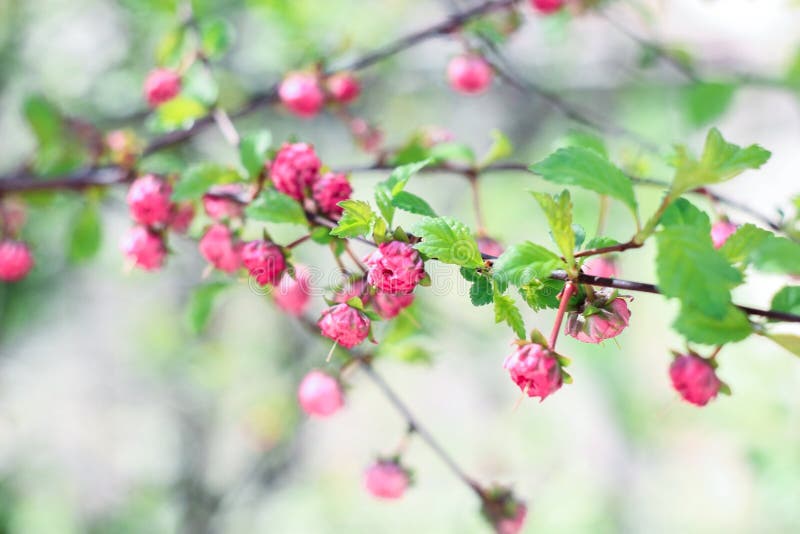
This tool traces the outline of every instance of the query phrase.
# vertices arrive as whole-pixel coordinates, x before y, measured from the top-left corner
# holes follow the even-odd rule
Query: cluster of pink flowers
[[[359,97],[361,90],[360,82],[352,73],[346,72],[337,73],[323,80],[317,72],[298,71],[289,73],[285,76],[278,89],[278,95],[283,105],[292,113],[303,118],[312,118],[319,113],[327,101],[333,103],[344,105],[352,103]]]
[[[172,203],[172,186],[167,180],[153,174],[147,174],[135,179],[128,190],[127,199],[130,215],[135,224],[123,239],[121,246],[123,252],[132,264],[147,271],[157,270],[163,265],[167,254],[165,239],[167,229],[180,233],[186,232],[194,216],[194,209],[191,203]]]
[[[338,204],[343,201],[349,199],[352,193],[352,189],[345,174],[329,172],[321,174],[322,164],[312,145],[305,143],[288,143],[283,145],[276,155],[274,159],[268,166],[270,177],[276,189],[302,203],[307,208],[332,219],[338,219],[341,215],[343,210]]]
[[[28,245],[24,242],[15,239],[23,227],[26,220],[25,206],[14,198],[0,199],[0,236],[4,236],[0,240],[0,282],[16,282],[26,277],[34,265],[33,255]]]

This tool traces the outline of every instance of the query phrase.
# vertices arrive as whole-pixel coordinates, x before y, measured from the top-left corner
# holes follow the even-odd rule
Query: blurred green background
[[[67,250],[83,201],[77,195],[34,196],[24,234],[34,245],[38,267],[22,284],[0,286],[0,533],[224,533],[485,533],[475,496],[455,479],[421,442],[413,440],[405,462],[417,471],[417,485],[400,502],[378,503],[361,490],[361,473],[376,454],[393,451],[405,427],[379,392],[357,371],[351,375],[346,409],[331,419],[309,421],[297,411],[294,394],[299,377],[322,362],[330,345],[309,336],[242,283],[224,292],[204,335],[192,335],[185,322],[187,302],[205,267],[191,240],[172,240],[175,253],[161,274],[124,273],[118,241],[129,224],[121,188],[102,199],[103,232],[98,256],[90,262],[70,260]],[[376,365],[466,470],[480,481],[510,483],[530,507],[525,533],[790,533],[800,531],[800,363],[765,339],[752,338],[722,351],[720,375],[735,392],[701,410],[680,401],[668,382],[669,349],[683,346],[668,328],[677,307],[653,295],[635,295],[630,328],[614,343],[594,348],[564,337],[559,347],[572,358],[575,382],[544,403],[526,402],[512,410],[519,393],[501,366],[512,336],[507,327],[495,325],[491,309],[467,306],[467,288],[454,268],[431,264],[433,287],[420,291],[419,306],[432,364],[412,364],[387,358]],[[759,143],[774,152],[769,164],[717,189],[768,214],[787,208],[799,188],[800,98],[787,77],[800,37],[800,10],[789,1],[644,1],[612,2],[601,16],[542,18],[526,7],[524,25],[503,47],[519,73],[582,108],[609,118],[656,142],[664,153],[677,141],[697,148],[711,122],[738,144]],[[30,94],[42,94],[67,114],[110,129],[145,111],[140,89],[159,42],[176,22],[174,2],[129,0],[0,0],[0,171],[12,172],[36,147],[21,108]],[[197,16],[221,16],[235,28],[235,45],[216,66],[223,105],[233,108],[289,71],[324,57],[337,64],[445,16],[453,5],[440,1],[197,0]],[[423,125],[439,125],[482,153],[495,127],[507,133],[515,144],[514,160],[531,164],[555,149],[576,126],[542,100],[498,82],[486,95],[470,98],[454,94],[443,79],[447,60],[461,50],[456,40],[441,38],[423,44],[364,72],[364,94],[354,111],[381,125],[391,146],[401,143]],[[489,233],[506,243],[548,240],[546,224],[527,190],[556,191],[527,173],[483,176],[480,186]],[[268,127],[277,140],[294,136],[314,143],[323,161],[334,167],[370,163],[353,145],[345,126],[330,114],[302,123],[279,110],[266,108],[236,123],[243,132]],[[642,67],[642,48],[610,24],[608,18],[631,31],[681,46],[711,82],[746,72],[783,83],[748,83],[706,93],[662,61]],[[409,187],[441,212],[474,225],[469,188],[463,177],[438,175],[415,178]],[[158,157],[157,164],[177,168],[196,161],[236,162],[237,155],[212,128],[187,144]],[[612,158],[648,177],[668,177],[663,163],[626,140],[607,138]],[[754,273],[735,295],[737,302],[765,307],[783,279]],[[652,251],[646,248],[620,257],[623,278],[653,282]],[[592,234],[598,216],[597,198],[575,190],[576,220]],[[296,250],[299,261],[334,272],[329,256],[309,245]],[[369,199],[380,172],[353,176],[355,198]],[[633,229],[614,205],[607,233],[622,241]],[[548,331],[554,313],[526,311],[526,324]],[[651,212],[661,197],[658,189],[639,190],[643,213]],[[300,234],[276,225],[269,229],[280,243]],[[737,223],[750,219],[730,211]]]

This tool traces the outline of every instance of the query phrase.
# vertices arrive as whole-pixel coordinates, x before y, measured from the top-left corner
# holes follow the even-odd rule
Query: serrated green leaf
[[[190,331],[196,334],[201,333],[206,327],[211,316],[215,300],[219,293],[229,285],[223,282],[215,282],[196,287],[192,293],[188,305],[186,318]]]
[[[746,314],[731,304],[728,304],[720,318],[710,316],[691,306],[683,305],[680,314],[673,325],[676,331],[681,334],[690,342],[719,345],[743,340],[753,332],[752,326]]]
[[[68,256],[70,260],[77,263],[88,260],[95,256],[100,249],[102,238],[102,227],[99,212],[96,205],[92,203],[87,203],[81,210],[73,222],[70,237],[68,251]]]
[[[336,228],[332,229],[330,234],[339,237],[349,237],[366,236],[370,231],[373,223],[377,217],[367,202],[356,200],[346,200],[337,204],[345,209]]]
[[[505,251],[493,264],[493,272],[495,279],[517,286],[524,286],[536,278],[547,279],[553,271],[567,267],[559,256],[545,248],[527,241],[522,243],[510,246]]]
[[[476,242],[470,229],[462,223],[449,217],[426,217],[416,225],[413,233],[423,240],[413,247],[429,257],[434,258],[444,263],[459,265],[463,267],[479,267],[484,264]]]
[[[589,250],[614,246],[620,244],[620,242],[614,239],[609,237],[598,236],[589,240],[585,245],[584,249]]]
[[[772,310],[799,315],[800,315],[800,286],[785,286],[774,295],[772,299],[770,309]]]
[[[675,160],[676,173],[670,191],[670,197],[674,199],[695,188],[728,180],[749,169],[756,169],[763,165],[771,156],[770,152],[757,145],[751,145],[745,148],[727,142],[716,128],[712,128],[708,133],[701,159],[697,160],[688,154],[685,148],[678,147]]]
[[[272,140],[272,134],[267,130],[262,130],[243,137],[239,146],[239,154],[242,165],[251,179],[259,175],[263,171]]]
[[[629,208],[638,222],[638,209],[632,183],[629,177],[607,159],[593,149],[574,146],[559,149],[544,160],[531,166],[531,170],[546,180],[557,184],[578,186],[619,200]]]
[[[731,266],[718,250],[714,249],[710,235],[710,223],[706,215],[682,198],[681,201],[671,206],[662,221],[666,225],[657,235],[657,250],[656,267],[660,290],[666,296],[680,299],[683,304],[715,319],[724,319],[731,301],[730,290],[742,281],[741,273]]]
[[[531,309],[535,311],[539,311],[543,309],[557,309],[559,306],[558,294],[563,290],[564,282],[559,280],[541,279],[535,279],[527,284],[519,287],[519,293]]]
[[[205,104],[199,100],[195,98],[180,95],[157,107],[155,114],[155,126],[158,131],[168,131],[178,129],[184,129],[189,127],[193,124],[195,120],[206,115],[208,110]]]
[[[513,298],[494,292],[494,301],[495,323],[506,322],[512,329],[519,339],[525,339],[526,335],[524,323],[521,313],[514,302]]]
[[[425,200],[416,195],[413,194],[406,191],[400,191],[392,198],[392,205],[397,208],[411,213],[433,217],[437,217],[436,213]]]
[[[211,19],[200,24],[200,32],[202,49],[206,56],[213,59],[216,59],[224,55],[233,43],[234,39],[234,30],[231,24],[223,19]]]
[[[800,244],[784,237],[779,237],[771,234],[750,252],[749,259],[753,266],[758,269],[765,272],[788,274],[796,275],[800,274]]]
[[[800,356],[800,336],[788,334],[765,334],[768,338],[796,356]]]
[[[720,249],[720,251],[727,260],[733,264],[749,262],[749,258],[750,254],[772,235],[767,231],[748,223],[738,228],[736,232],[729,237]]]
[[[476,157],[474,151],[468,146],[461,143],[449,142],[435,144],[429,151],[429,157],[438,162],[462,162],[471,165],[475,163]]]
[[[488,278],[482,276],[477,278],[470,288],[469,294],[471,303],[475,306],[482,306],[493,302],[493,290],[492,281]]]
[[[586,148],[594,151],[604,158],[608,159],[608,151],[604,140],[595,134],[590,132],[578,130],[571,130],[567,135],[565,139],[565,146]]]
[[[319,226],[312,229],[310,233],[311,239],[315,242],[319,244],[326,245],[330,243],[335,238],[330,235],[330,228]]]
[[[500,130],[495,129],[490,132],[493,142],[489,149],[482,159],[479,166],[482,168],[490,165],[495,162],[508,157],[513,153],[513,145],[508,137]]]
[[[270,188],[265,190],[246,208],[245,212],[247,216],[254,220],[266,222],[279,223],[286,223],[302,225],[307,225],[308,221],[303,209],[299,202],[293,198],[278,191]]]
[[[686,118],[691,126],[698,127],[706,125],[723,115],[730,105],[737,88],[735,84],[712,82],[700,82],[690,85],[684,92],[684,107]]]
[[[179,201],[199,199],[211,186],[233,182],[239,180],[239,175],[235,170],[213,163],[202,163],[190,167],[181,177],[175,186],[172,195],[172,201]]]
[[[572,225],[572,203],[568,191],[566,190],[554,197],[543,193],[531,192],[543,210],[548,221],[553,239],[570,267],[575,264],[574,251],[576,247],[576,243],[575,234]]]
[[[393,202],[394,197],[403,190],[409,179],[432,161],[430,158],[396,167],[392,172],[389,178],[383,182],[377,184],[375,191],[375,200],[380,212],[385,219],[388,225],[391,226],[395,210]]]
[[[466,280],[470,282],[474,282],[479,279],[481,275],[476,269],[472,268],[461,267],[459,271],[462,277]]]

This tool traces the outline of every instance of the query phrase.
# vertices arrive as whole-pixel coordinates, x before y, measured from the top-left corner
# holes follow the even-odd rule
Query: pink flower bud
[[[173,204],[170,216],[169,223],[168,222],[170,229],[177,233],[182,234],[186,233],[194,217],[194,206],[190,201],[177,204]]]
[[[160,235],[142,226],[133,226],[123,240],[121,248],[126,257],[135,265],[147,271],[153,271],[162,267],[167,253],[166,247]]]
[[[409,485],[409,477],[407,472],[399,465],[395,462],[391,461],[378,461],[366,470],[364,476],[364,483],[367,490],[374,497],[388,500],[401,498],[405,492]]]
[[[32,268],[34,264],[34,259],[26,243],[6,239],[0,242],[0,280],[6,282],[15,282],[24,278]]]
[[[718,249],[722,247],[727,240],[738,228],[738,226],[726,220],[722,220],[715,223],[712,227],[711,232],[711,236],[714,248]]]
[[[199,242],[198,248],[202,256],[212,265],[217,269],[230,274],[235,272],[242,267],[241,256],[241,244],[234,242],[231,231],[227,226],[220,224],[213,224],[206,232]]]
[[[532,7],[536,10],[544,14],[552,14],[560,10],[565,4],[567,0],[531,0],[530,2]]]
[[[372,300],[372,305],[380,317],[387,320],[394,318],[404,309],[410,306],[414,300],[414,294],[395,294],[385,293],[381,291],[377,291]]]
[[[585,302],[580,309],[569,313],[567,319],[565,329],[566,334],[582,342],[589,343],[598,343],[617,336],[628,326],[630,312],[624,299],[614,293],[608,294],[598,291],[594,300]]]
[[[366,152],[376,152],[380,150],[384,140],[384,135],[380,129],[371,125],[362,118],[354,118],[349,122],[350,130],[358,145]]]
[[[704,406],[718,394],[722,383],[716,375],[713,366],[709,361],[694,354],[684,354],[675,358],[670,367],[669,371],[673,386],[685,400],[698,406]]]
[[[488,88],[491,83],[493,75],[492,68],[485,59],[477,55],[463,55],[453,58],[450,62],[447,69],[447,74],[450,85],[455,90],[462,93],[472,95],[482,93]]]
[[[364,260],[369,269],[367,279],[369,283],[385,293],[400,294],[406,294],[411,293],[419,282],[425,277],[424,264],[419,254],[410,244],[400,241],[394,241],[380,244],[377,250]]]
[[[166,225],[170,219],[171,209],[171,200],[172,188],[168,183],[152,174],[148,174],[136,179],[131,185],[128,191],[127,200],[131,216],[137,223],[147,226]]]
[[[144,91],[146,99],[151,106],[155,107],[172,99],[177,96],[181,89],[181,78],[175,71],[163,68],[159,68],[151,71],[146,78],[144,85]]]
[[[521,503],[516,503],[515,510],[513,517],[505,517],[497,521],[495,527],[498,534],[518,534],[523,528],[527,515],[527,507]]]
[[[497,534],[518,534],[523,527],[527,514],[527,508],[525,504],[517,499],[510,489],[500,486],[496,486],[486,490],[481,509],[482,514],[493,527]]]
[[[114,130],[107,133],[104,140],[109,152],[110,160],[116,164],[127,168],[132,167],[140,150],[140,145],[134,133],[129,130]]]
[[[504,363],[504,368],[508,370],[512,380],[530,397],[538,397],[542,400],[556,391],[562,386],[563,380],[561,366],[555,354],[547,348],[535,343],[525,343],[517,348],[512,354],[507,357]]]
[[[202,198],[203,206],[206,213],[212,220],[219,221],[225,219],[229,219],[240,218],[243,213],[243,204],[237,200],[244,193],[244,186],[241,184],[224,184],[211,187],[208,193],[204,194]]]
[[[326,80],[326,87],[333,100],[341,104],[347,104],[352,102],[358,98],[361,91],[361,87],[359,81],[352,73],[346,72],[341,72],[333,75]]]
[[[293,144],[284,144],[277,154],[270,167],[270,176],[277,190],[301,202],[307,191],[319,178],[321,163],[314,150],[312,145],[305,143],[295,143]]]
[[[298,400],[301,407],[306,414],[313,417],[327,417],[333,414],[343,406],[344,401],[342,391],[338,381],[329,375],[317,370],[311,370],[302,380],[298,389]]]
[[[275,288],[273,292],[274,299],[278,307],[291,315],[299,317],[306,311],[311,297],[311,289],[309,281],[309,270],[303,266],[295,265],[295,277],[290,276],[288,272],[284,272],[279,283]]]
[[[335,173],[328,172],[322,178],[313,185],[313,197],[322,213],[337,220],[343,212],[343,208],[337,205],[340,202],[349,199],[352,192],[352,188],[345,174]]]
[[[615,278],[618,274],[616,265],[612,259],[598,256],[590,259],[585,262],[582,269],[585,274],[598,277],[609,278]]]
[[[285,259],[282,250],[276,244],[263,240],[255,240],[245,244],[241,251],[242,262],[261,287],[270,284],[274,285],[278,283],[286,267]]]
[[[26,222],[27,216],[25,205],[21,199],[14,197],[10,197],[0,201],[0,234],[4,233],[8,236],[14,236],[18,234]]]
[[[281,83],[279,87],[279,97],[284,106],[290,111],[296,115],[305,118],[310,118],[316,115],[320,110],[324,103],[324,95],[319,85],[317,78],[313,73],[301,72],[294,72],[287,75]]]
[[[321,317],[318,322],[322,335],[335,341],[343,347],[349,349],[359,344],[369,336],[370,328],[370,319],[360,311],[346,304],[337,304],[323,311]]]
[[[498,257],[504,252],[504,247],[497,241],[489,237],[483,236],[477,239],[477,242],[480,253],[491,256]]]

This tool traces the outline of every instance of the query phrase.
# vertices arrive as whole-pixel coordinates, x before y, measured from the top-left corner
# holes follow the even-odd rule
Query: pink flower
[[[151,71],[146,78],[144,85],[144,91],[146,99],[151,106],[155,107],[172,99],[177,96],[181,89],[181,78],[175,71],[163,68],[159,68]]]
[[[717,222],[712,226],[711,235],[714,248],[718,249],[722,247],[727,240],[738,228],[738,226],[726,220],[722,220]]]
[[[212,265],[217,269],[230,274],[235,272],[241,268],[241,244],[235,243],[230,230],[227,226],[220,224],[213,224],[206,232],[199,242],[198,248],[202,256]]]
[[[491,83],[493,75],[492,68],[485,59],[477,55],[462,55],[454,58],[450,61],[447,70],[447,74],[450,85],[455,90],[462,93],[472,95],[482,93],[488,88]]]
[[[402,497],[409,485],[409,477],[407,472],[395,462],[391,461],[378,461],[366,470],[364,476],[364,483],[367,490],[370,494],[377,498],[384,499],[397,499]]]
[[[410,306],[414,300],[414,294],[393,294],[377,291],[372,300],[372,305],[379,316],[387,320],[394,318],[404,309]]]
[[[565,0],[531,0],[530,2],[532,7],[536,10],[544,14],[550,14],[554,13],[558,11],[563,7],[566,2]]]
[[[498,257],[504,252],[504,247],[497,241],[489,237],[483,236],[477,239],[478,246],[480,253],[491,256]]]
[[[126,257],[137,266],[147,271],[153,271],[158,269],[163,265],[167,252],[166,247],[161,236],[145,227],[141,226],[133,226],[122,241],[122,250]]]
[[[209,189],[208,193],[204,194],[202,198],[203,206],[206,213],[210,218],[216,221],[226,219],[241,218],[243,211],[243,204],[237,200],[226,197],[229,196],[238,198],[244,191],[244,186],[241,184],[225,184],[213,186]]]
[[[279,87],[279,96],[281,101],[287,109],[296,115],[305,118],[310,118],[316,115],[320,110],[324,103],[324,95],[319,85],[317,78],[313,73],[301,72],[294,72],[287,75],[281,83]]]
[[[378,128],[369,124],[368,122],[361,118],[353,118],[349,124],[350,130],[358,145],[367,152],[374,152],[379,151],[383,143],[384,139],[382,131]]]
[[[563,380],[561,366],[555,354],[547,348],[535,343],[525,343],[517,348],[512,354],[507,357],[504,363],[504,368],[508,370],[512,380],[530,397],[538,397],[542,400],[556,391],[562,386]]]
[[[352,188],[345,174],[328,172],[322,178],[313,185],[313,197],[322,213],[337,220],[343,212],[343,208],[337,205],[340,202],[349,199],[352,192]]]
[[[367,278],[369,283],[385,293],[402,294],[411,293],[419,282],[425,278],[424,263],[419,254],[410,244],[399,241],[393,241],[380,244],[377,250],[364,260],[369,269]]]
[[[290,276],[288,272],[284,272],[279,284],[274,289],[273,294],[276,305],[289,314],[295,316],[301,316],[307,309],[311,294],[310,295],[309,270],[303,266],[295,265],[295,277]]]
[[[617,268],[612,259],[598,256],[588,260],[583,265],[583,272],[588,275],[606,278],[613,278],[617,276]]]
[[[349,349],[359,344],[369,336],[370,328],[370,319],[360,311],[346,304],[337,304],[324,310],[318,322],[322,335],[335,341],[343,347]]]
[[[285,259],[282,250],[276,244],[263,240],[255,240],[246,243],[242,249],[241,254],[242,262],[249,271],[250,275],[255,277],[256,281],[261,287],[270,284],[274,285],[278,283],[286,267]]]
[[[582,342],[589,343],[598,343],[617,336],[629,325],[630,312],[624,299],[620,297],[607,297],[602,293],[598,292],[596,299],[591,302],[587,301],[580,310],[569,312],[567,319],[565,329],[566,334]]]
[[[515,506],[515,511],[513,517],[505,517],[497,521],[495,526],[497,534],[518,534],[523,528],[527,514],[527,507],[521,503],[517,503]]]
[[[174,232],[182,234],[186,233],[194,217],[194,205],[190,202],[183,202],[185,203],[174,204],[173,203],[169,221],[169,226]]]
[[[361,91],[361,87],[357,78],[351,72],[342,72],[333,75],[326,80],[326,85],[327,89],[334,101],[343,104],[347,104],[352,102],[357,99]]]
[[[6,282],[15,282],[24,278],[32,268],[34,264],[34,259],[26,243],[6,239],[0,242],[0,280]]]
[[[277,154],[270,167],[270,176],[277,190],[301,202],[307,191],[319,178],[321,163],[314,150],[312,145],[305,143],[295,143],[293,144],[284,144]]]
[[[172,188],[168,183],[152,174],[148,174],[136,179],[131,185],[128,191],[127,200],[131,216],[137,223],[147,226],[164,225],[169,222],[171,211],[171,200]]]
[[[711,400],[716,397],[722,384],[716,375],[713,366],[709,361],[694,354],[678,355],[671,365],[669,371],[673,386],[685,400],[698,406],[704,406]]]
[[[339,382],[329,375],[317,370],[311,370],[302,380],[298,389],[298,400],[301,407],[306,414],[313,417],[327,417],[333,414],[343,406],[344,399]]]

